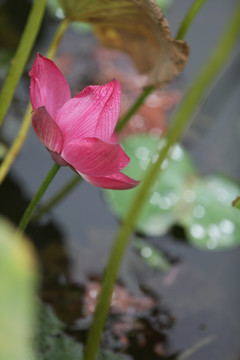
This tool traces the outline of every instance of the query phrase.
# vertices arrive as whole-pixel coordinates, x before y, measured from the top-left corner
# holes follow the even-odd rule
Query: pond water
[[[173,261],[168,272],[154,271],[147,266],[131,245],[121,268],[120,281],[126,291],[124,295],[155,302],[151,306],[133,311],[132,319],[116,319],[111,315],[103,341],[104,346],[119,351],[125,351],[137,360],[154,359],[199,359],[236,360],[240,358],[240,290],[238,276],[240,269],[240,248],[216,252],[204,251],[190,247],[181,228],[175,227],[167,235],[147,239],[150,243],[162,249]],[[27,231],[38,249],[42,265],[43,275],[42,298],[54,306],[56,313],[67,323],[67,331],[80,340],[84,339],[88,323],[84,319],[81,303],[84,299],[83,292],[90,280],[97,284],[104,269],[113,240],[119,224],[104,201],[100,190],[83,181],[53,210],[38,223],[31,225]],[[240,48],[238,45],[221,77],[205,98],[200,110],[196,115],[192,126],[183,139],[183,143],[189,150],[202,174],[223,173],[240,181],[240,171],[238,154],[240,149],[239,103],[240,87]],[[0,189],[0,211],[17,223],[24,209],[53,163],[31,128],[28,138],[7,179]],[[211,0],[202,8],[186,38],[192,50],[188,65],[176,84],[182,88],[191,81],[206,59],[220,36],[237,1]],[[66,76],[74,93],[95,80],[98,71],[96,59],[93,55],[97,47],[97,42],[91,33],[78,33],[69,28],[59,49],[58,61],[67,69]],[[11,142],[20,123],[28,97],[29,78],[25,76],[19,86],[11,109],[8,114],[1,136],[6,143]],[[47,16],[32,58],[28,66],[30,69],[36,50],[44,53],[58,22]],[[168,12],[168,19],[174,34],[181,20],[192,2],[188,0],[178,0]],[[63,168],[49,188],[43,202],[60,188],[72,175],[69,169]],[[125,344],[120,335],[115,337],[111,333],[115,325],[122,322],[129,336]]]

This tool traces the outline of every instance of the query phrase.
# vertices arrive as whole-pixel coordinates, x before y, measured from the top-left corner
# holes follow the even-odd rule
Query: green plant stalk
[[[78,176],[74,176],[67,184],[67,186],[63,187],[60,192],[59,192],[48,201],[33,217],[32,219],[33,221],[37,221],[41,216],[47,212],[67,194],[72,189],[79,183],[82,179],[80,175],[76,175]]]
[[[31,116],[32,108],[30,102],[29,102],[25,113],[24,118],[18,133],[12,145],[8,151],[0,167],[0,184],[2,183],[8,173],[11,166],[19,152],[25,140],[29,130],[31,123]],[[47,58],[53,59],[54,57],[60,42],[70,22],[68,19],[64,19],[60,24],[56,32],[51,44],[47,53]]]
[[[169,151],[179,138],[190,122],[191,118],[204,95],[211,84],[226,62],[240,33],[240,5],[238,5],[230,21],[226,31],[206,65],[202,69],[191,86],[190,86],[183,99],[178,110],[173,119],[173,124],[166,141],[165,145],[159,153],[157,161],[150,166],[143,183],[130,206],[119,232],[116,237],[103,280],[102,289],[99,296],[94,318],[88,336],[85,351],[85,360],[95,360],[105,322],[109,311],[112,293],[122,259],[127,247],[130,236],[142,207],[148,195],[150,188],[157,176],[160,172],[163,162],[168,155]]]
[[[54,164],[44,180],[40,186],[37,192],[32,200],[24,213],[22,218],[19,224],[19,229],[22,233],[25,230],[31,218],[32,214],[47,189],[49,185],[60,168],[60,167],[61,166],[56,163],[54,163]]]
[[[206,1],[207,0],[196,0],[191,7],[187,13],[181,24],[177,33],[176,38],[178,40],[182,40],[185,38],[186,34],[192,23],[197,14]]]
[[[46,5],[47,0],[35,0],[34,2],[29,16],[22,36],[15,55],[12,61],[11,66],[4,84],[2,90],[0,94],[0,127],[4,119],[10,104],[15,90],[24,68],[28,59],[29,55],[34,43],[40,28]]]
[[[147,86],[149,87],[144,88],[142,93],[135,102],[130,108],[127,112],[123,117],[123,118],[119,120],[116,127],[116,131],[119,132],[120,132],[127,123],[132,116],[137,112],[140,107],[144,102],[144,101],[148,96],[154,89],[156,87],[152,86]]]
[[[65,33],[71,21],[69,18],[66,18],[62,20],[58,27],[53,39],[49,48],[47,52],[46,57],[47,57],[52,60],[54,58],[58,48],[63,36]]]
[[[135,114],[143,103],[146,98],[154,91],[155,87],[151,86],[152,87],[148,87],[144,88],[142,93],[141,94],[123,117],[119,121],[117,125],[116,130],[118,132],[120,132],[128,122],[130,120],[131,116]],[[207,0],[196,0],[186,15],[181,24],[176,39],[183,39],[185,36],[192,22],[201,8],[205,2]],[[68,192],[72,190],[77,184],[77,182],[76,182],[73,187],[69,187],[67,183],[61,191],[62,192],[64,192],[64,188],[65,188],[69,190],[64,193],[64,196],[66,196]],[[63,196],[61,196],[57,201],[52,204],[56,205],[58,201],[59,201],[62,200]],[[46,211],[42,212],[42,214],[49,210],[50,210],[50,206]],[[69,181],[72,182],[73,180]]]
[[[0,166],[0,184],[3,182],[9,171],[11,166],[19,151],[26,137],[31,123],[31,119],[32,107],[29,101],[20,129],[13,143],[6,154],[2,163]]]

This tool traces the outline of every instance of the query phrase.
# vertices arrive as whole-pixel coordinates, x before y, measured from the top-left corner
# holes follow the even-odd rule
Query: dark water
[[[134,296],[142,296],[143,291],[154,295],[158,304],[158,327],[150,318],[155,316],[148,312],[144,321],[144,330],[147,341],[147,352],[139,344],[139,330],[131,334],[128,352],[140,360],[160,358],[161,351],[154,350],[159,344],[164,348],[164,358],[177,358],[175,354],[182,353],[182,359],[187,358],[186,350],[192,350],[188,358],[194,360],[210,359],[225,360],[237,360],[240,356],[240,310],[240,290],[238,276],[240,272],[240,248],[219,252],[201,251],[187,246],[182,229],[175,229],[170,233],[159,238],[149,239],[149,242],[161,247],[166,253],[177,260],[166,274],[150,270],[142,261],[131,246],[122,265],[120,280]],[[99,189],[83,182],[48,215],[43,218],[39,225],[30,226],[29,232],[37,246],[44,262],[43,273],[49,275],[44,278],[43,298],[55,305],[58,313],[68,324],[81,317],[82,288],[86,285],[90,275],[98,278],[104,269],[118,224],[111,212],[104,203]],[[215,85],[206,96],[192,126],[183,139],[202,174],[224,173],[239,180],[240,120],[240,84],[239,79],[240,49],[238,44],[227,66]],[[0,189],[0,211],[10,217],[16,222],[20,219],[23,210],[51,166],[53,162],[31,129],[26,142],[5,183]],[[186,38],[192,49],[188,65],[180,79],[183,87],[189,83],[207,58],[222,32],[237,1],[209,0],[195,20]],[[59,50],[60,58],[72,53],[70,65],[74,72],[69,71],[66,76],[75,92],[92,81],[97,71],[96,63],[92,54],[97,46],[92,34],[76,34],[71,28],[64,38]],[[13,106],[10,110],[1,137],[8,143],[12,140],[20,122],[28,96],[29,79],[25,77],[18,87]],[[168,19],[174,32],[192,1],[178,0],[169,12]],[[35,49],[44,52],[57,23],[47,17],[39,41],[39,48]],[[43,201],[64,184],[72,175],[69,169],[63,168],[50,187]],[[62,289],[63,282],[68,284],[67,291]],[[59,294],[64,297],[64,302],[59,303]],[[107,334],[103,344],[109,345]],[[111,339],[110,347],[117,348]],[[77,330],[75,336],[80,336]],[[70,62],[67,56],[65,61]]]

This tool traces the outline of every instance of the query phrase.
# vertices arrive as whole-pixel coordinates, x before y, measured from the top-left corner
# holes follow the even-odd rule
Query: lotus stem
[[[37,192],[27,208],[19,224],[19,229],[22,233],[26,228],[36,207],[47,189],[53,179],[60,168],[60,167],[61,166],[56,163],[55,162],[53,166],[47,175],[45,179],[40,186]]]
[[[116,131],[119,132],[120,132],[130,119],[138,110],[140,107],[144,102],[144,101],[148,96],[154,89],[156,87],[152,86],[147,86],[149,87],[144,88],[142,93],[141,94],[123,117],[124,118],[120,119],[116,127]]]
[[[185,38],[186,34],[190,27],[193,21],[203,5],[207,1],[205,0],[195,0],[195,1],[187,13],[182,22],[177,33],[176,38],[178,40],[182,40]]]
[[[25,66],[41,25],[43,16],[45,11],[47,0],[35,0],[31,10],[23,33],[21,39],[14,57],[12,60],[10,69],[0,94],[0,126],[1,126],[11,102],[16,88]]]
[[[51,209],[69,193],[82,179],[83,178],[79,175],[74,175],[72,179],[55,195],[41,208],[40,209],[33,217],[32,219],[33,221],[37,221],[40,217],[46,213]]]

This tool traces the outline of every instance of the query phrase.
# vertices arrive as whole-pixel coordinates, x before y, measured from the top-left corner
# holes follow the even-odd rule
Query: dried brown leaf
[[[189,48],[186,42],[171,38],[169,25],[163,14],[154,0],[71,0],[59,0],[67,16],[74,20],[77,20],[93,24],[99,39],[104,46],[123,50],[131,56],[139,71],[149,73],[148,85],[161,85],[170,81],[182,71],[187,61],[189,52]]]

